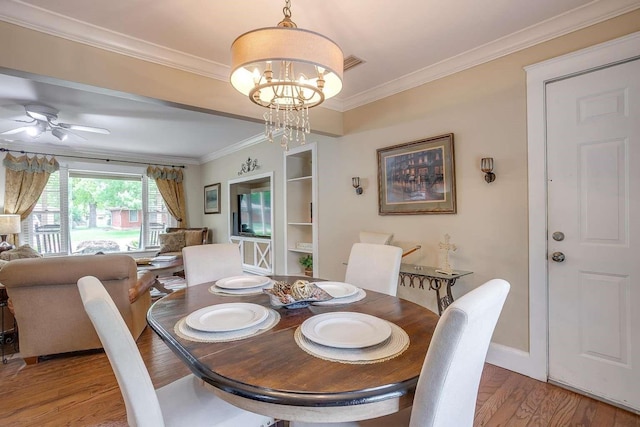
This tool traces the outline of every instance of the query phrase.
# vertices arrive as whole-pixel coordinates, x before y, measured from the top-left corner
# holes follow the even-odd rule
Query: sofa
[[[116,254],[19,259],[8,262],[0,271],[0,282],[5,286],[18,327],[20,354],[28,364],[37,362],[38,356],[101,348],[101,343],[83,307],[77,287],[77,279],[91,274],[101,280],[117,306],[134,338],[138,338],[146,326],[146,315],[151,303],[150,288],[156,278],[151,274],[145,274],[138,278],[135,260],[128,255]]]
[[[189,246],[206,244],[208,237],[208,227],[196,228],[174,228],[168,227],[165,233],[159,234],[160,251],[159,249],[158,255],[182,257],[182,248]]]

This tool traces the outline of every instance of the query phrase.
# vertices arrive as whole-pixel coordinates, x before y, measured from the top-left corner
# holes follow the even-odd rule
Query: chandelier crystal
[[[291,20],[290,0],[286,0],[283,10],[284,18],[276,27],[268,27],[248,32],[238,37],[231,46],[232,62],[231,85],[249,98],[253,103],[269,109],[263,115],[265,122],[265,137],[272,143],[276,134],[281,134],[281,145],[286,151],[294,140],[303,145],[311,129],[309,117],[309,109],[338,94],[342,88],[343,62],[343,54],[340,48],[332,41],[324,36],[314,32],[297,28],[296,24]]]

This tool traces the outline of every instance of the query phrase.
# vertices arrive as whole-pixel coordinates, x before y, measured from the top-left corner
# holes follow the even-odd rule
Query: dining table
[[[182,361],[219,397],[240,408],[284,420],[314,422],[341,422],[362,420],[390,414],[411,406],[419,375],[439,316],[428,309],[407,300],[366,289],[357,289],[364,296],[356,301],[341,303],[338,299],[297,308],[275,305],[273,297],[260,289],[255,293],[244,295],[231,295],[215,291],[215,283],[205,283],[177,291],[155,302],[148,311],[147,319],[150,326]],[[226,304],[232,306],[237,303],[266,307],[272,320],[266,328],[246,337],[213,342],[184,335],[181,328],[193,313]],[[381,345],[362,348],[333,348],[306,341],[299,331],[311,322],[327,316],[338,316],[349,319],[356,316],[373,316],[393,331],[390,338]],[[269,276],[272,281],[286,283],[301,280],[322,283],[321,279],[292,276]],[[384,350],[384,346],[400,346],[391,349],[392,354],[375,353]],[[359,360],[360,351],[363,355],[377,354],[368,359]],[[343,350],[348,357],[343,360],[340,355]],[[352,337],[356,341],[368,337]]]

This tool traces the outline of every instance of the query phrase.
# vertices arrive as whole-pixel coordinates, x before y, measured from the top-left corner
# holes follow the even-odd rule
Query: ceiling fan
[[[50,107],[39,105],[26,105],[25,110],[26,114],[31,120],[26,121],[20,120],[15,121],[27,124],[26,125],[0,133],[0,135],[10,135],[25,132],[33,138],[37,138],[44,133],[49,132],[61,141],[65,141],[70,134],[85,141],[85,138],[71,131],[71,130],[97,133],[102,134],[110,134],[109,130],[102,128],[58,122],[58,110]]]

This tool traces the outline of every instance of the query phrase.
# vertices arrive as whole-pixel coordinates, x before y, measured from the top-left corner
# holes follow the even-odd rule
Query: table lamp
[[[6,241],[7,235],[12,234],[18,234],[21,230],[20,215],[14,214],[0,214],[0,236],[2,240],[0,243],[0,252],[7,250],[13,249],[15,246]]]

